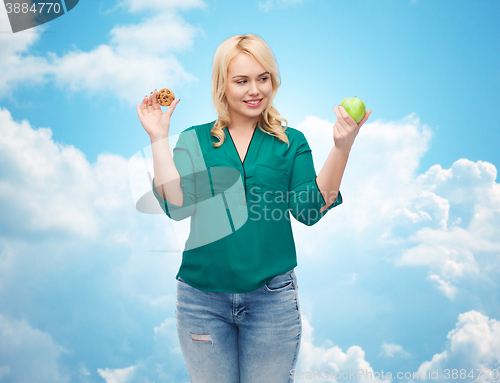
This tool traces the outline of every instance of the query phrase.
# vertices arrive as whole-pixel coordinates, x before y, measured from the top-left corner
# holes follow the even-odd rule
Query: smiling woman
[[[221,43],[214,56],[212,78],[212,99],[218,118],[210,133],[219,139],[219,143],[213,143],[214,147],[220,147],[226,139],[222,129],[226,127],[239,135],[249,137],[248,131],[253,131],[256,124],[262,127],[263,131],[288,144],[288,139],[282,127],[284,121],[286,130],[287,121],[279,113],[272,104],[281,82],[277,64],[270,48],[260,37],[250,34],[243,36],[234,36]]]
[[[231,124],[227,127],[231,130],[253,130],[255,127],[255,120],[262,114],[269,104],[270,97],[272,93],[272,85],[269,72],[264,69],[254,57],[242,52],[231,61],[228,70],[228,79],[225,94],[228,106],[228,111],[231,118]]]
[[[170,118],[178,100],[163,114],[154,95],[144,99],[138,114],[151,139],[154,164],[153,192],[164,212],[177,222],[191,216],[190,232],[182,256],[182,263],[176,276],[177,284],[176,320],[179,340],[191,382],[220,383],[291,382],[290,372],[296,365],[300,346],[302,327],[297,280],[294,269],[298,264],[290,219],[290,213],[301,223],[310,226],[316,223],[332,208],[343,203],[339,188],[331,190],[332,199],[327,204],[317,181],[311,150],[303,133],[286,125],[286,121],[272,105],[280,82],[277,65],[271,50],[260,37],[250,35],[230,37],[220,45],[214,56],[212,78],[212,98],[218,117],[216,121],[187,128],[180,135],[171,157],[168,141]],[[347,159],[344,150],[334,148],[323,169],[323,183],[333,189],[339,184]],[[346,149],[353,140],[354,128],[342,113],[339,118],[343,125],[336,127],[340,148]]]

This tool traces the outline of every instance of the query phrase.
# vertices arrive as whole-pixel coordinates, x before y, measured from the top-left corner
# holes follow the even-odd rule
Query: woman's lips
[[[248,101],[244,101],[244,103],[248,106],[253,108],[257,107],[261,105],[263,99],[259,99],[261,100],[255,103],[249,103]]]

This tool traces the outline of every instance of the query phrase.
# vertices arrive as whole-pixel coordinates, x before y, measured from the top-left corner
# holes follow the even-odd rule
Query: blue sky
[[[176,248],[179,230],[167,217],[137,213],[129,181],[128,160],[150,142],[136,114],[135,104],[156,88],[170,87],[182,101],[175,111],[171,127],[172,137],[190,126],[216,119],[211,103],[210,75],[213,55],[220,42],[235,34],[254,33],[264,38],[276,55],[283,82],[274,103],[291,126],[303,131],[311,146],[318,174],[333,144],[332,126],[336,119],[333,109],[344,97],[358,96],[373,113],[356,138],[341,186],[344,202],[311,228],[293,221],[299,265],[296,269],[305,330],[297,369],[304,371],[331,371],[414,372],[440,369],[439,381],[446,381],[444,369],[494,369],[500,365],[500,304],[497,292],[500,266],[500,187],[496,181],[500,157],[497,147],[500,135],[494,114],[500,105],[498,2],[384,0],[354,1],[273,0],[250,2],[186,0],[127,0],[120,2],[82,1],[68,14],[29,31],[11,34],[5,9],[0,8],[0,209],[0,382],[188,382],[175,328],[175,275],[180,263],[180,253],[151,251]]]

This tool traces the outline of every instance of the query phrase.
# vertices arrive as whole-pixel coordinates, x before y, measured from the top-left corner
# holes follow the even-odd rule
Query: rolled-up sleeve
[[[298,146],[295,156],[289,184],[289,208],[294,218],[308,226],[312,225],[319,221],[330,209],[342,203],[342,197],[340,190],[334,203],[321,213],[320,212],[321,208],[326,205],[326,203],[318,187],[316,180],[316,173],[313,162],[312,151],[309,146],[306,139],[302,134],[301,142]]]
[[[193,163],[191,157],[191,156],[182,133],[181,133],[177,142],[176,146],[173,151],[173,160],[177,170],[181,178],[181,186],[183,193],[183,202],[182,206],[172,204],[164,200],[162,196],[158,195],[155,190],[154,177],[152,181],[152,190],[162,209],[168,217],[176,221],[180,221],[190,216],[192,216],[196,208],[196,180]],[[162,186],[165,187],[169,187],[168,183]]]

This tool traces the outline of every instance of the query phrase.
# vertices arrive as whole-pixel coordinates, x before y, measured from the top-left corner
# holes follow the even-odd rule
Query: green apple
[[[365,105],[363,101],[355,97],[347,97],[349,98],[344,98],[340,104],[355,121],[357,124],[364,118],[366,111]]]

